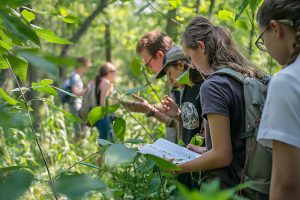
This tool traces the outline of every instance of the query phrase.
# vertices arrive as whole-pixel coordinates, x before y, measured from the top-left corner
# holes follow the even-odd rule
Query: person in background
[[[300,198],[300,101],[300,59],[299,55],[300,49],[300,0],[265,0],[259,9],[257,15],[257,20],[261,34],[256,42],[257,47],[263,51],[267,51],[277,62],[285,67],[273,77],[269,85],[267,97],[262,116],[259,128],[257,140],[264,145],[273,149],[271,185],[270,192],[270,200],[280,200],[284,199],[295,200]]]
[[[91,61],[88,59],[83,57],[79,57],[78,59],[77,57],[77,64],[75,69],[71,74],[68,79],[71,90],[71,93],[77,96],[83,96],[84,92],[85,92],[84,87],[83,80],[82,82],[82,77],[92,65]],[[69,111],[74,115],[79,116],[79,111],[82,105],[82,99],[80,98],[75,98],[71,97],[71,99],[68,103],[69,107]],[[75,133],[74,140],[77,141],[82,137],[81,132],[81,128],[80,123],[74,123],[74,129]]]
[[[113,89],[114,79],[115,79],[116,67],[112,63],[108,62],[106,62],[100,67],[99,72],[95,79],[95,83],[96,97],[97,105],[102,106],[106,106],[107,97],[110,96]],[[109,115],[111,116],[106,116],[102,119],[96,122],[95,125],[99,132],[99,138],[112,141],[113,139],[113,133],[112,122],[114,119],[114,114]]]

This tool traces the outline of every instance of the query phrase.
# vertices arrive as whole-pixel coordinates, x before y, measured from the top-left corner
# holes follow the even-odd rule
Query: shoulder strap
[[[243,84],[245,77],[245,76],[235,70],[232,69],[228,67],[224,67],[219,69],[209,76],[209,78],[212,76],[216,74],[222,74],[227,75],[233,78],[237,81]]]

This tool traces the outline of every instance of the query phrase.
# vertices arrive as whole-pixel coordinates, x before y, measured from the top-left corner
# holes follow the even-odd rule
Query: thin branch
[[[56,200],[58,200],[58,198],[55,192],[53,186],[52,188],[52,183],[53,183],[49,168],[43,152],[39,142],[34,131],[33,124],[30,113],[28,104],[26,98],[21,89],[21,87],[17,78],[7,58],[6,57],[6,61],[13,76],[15,80],[22,95],[22,97],[24,101],[27,111],[28,116],[29,118],[30,124],[30,128],[33,135],[38,146],[40,152],[42,156],[47,172],[50,182],[50,186],[54,195]]]
[[[146,80],[148,86],[149,85],[150,86],[152,91],[153,91],[155,95],[159,100],[160,103],[161,101],[161,100],[156,91],[152,86],[152,85],[147,76],[145,70],[141,70],[143,71],[143,74]]]
[[[164,187],[162,177],[161,172],[159,167],[157,167],[160,179],[161,185],[163,191],[164,199],[166,200],[167,198],[166,192]]]

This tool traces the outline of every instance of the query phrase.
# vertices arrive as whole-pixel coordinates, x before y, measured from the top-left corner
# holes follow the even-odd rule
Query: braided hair
[[[289,26],[292,30],[296,32],[294,44],[293,42],[293,50],[291,54],[289,59],[288,64],[290,64],[294,62],[298,56],[300,51],[300,0],[265,0],[262,4],[258,11],[257,16],[257,20],[260,26],[262,26],[267,27],[269,24],[271,20],[288,20],[292,22]]]

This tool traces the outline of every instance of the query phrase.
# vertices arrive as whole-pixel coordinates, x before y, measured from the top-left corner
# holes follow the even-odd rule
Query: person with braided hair
[[[299,55],[300,49],[300,0],[265,0],[259,9],[257,15],[257,20],[261,34],[256,42],[257,47],[262,51],[266,51],[280,64],[284,66],[282,70],[272,79],[269,85],[268,93],[258,133],[257,141],[262,144],[273,149],[272,174],[271,180],[270,197],[271,200],[278,200],[285,199],[294,200],[300,198],[300,101],[300,59]]]

